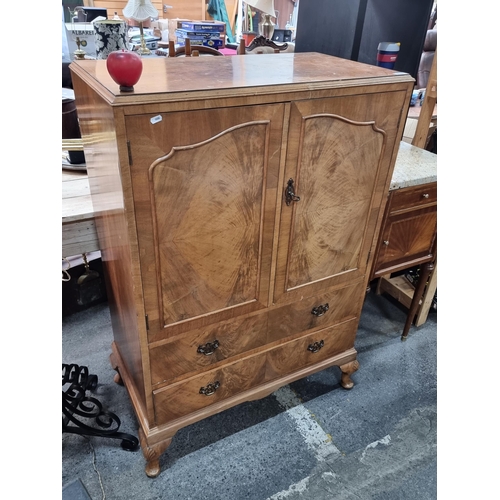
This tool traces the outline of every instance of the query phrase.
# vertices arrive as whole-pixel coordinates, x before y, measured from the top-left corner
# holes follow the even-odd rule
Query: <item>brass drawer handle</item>
[[[285,201],[287,206],[291,205],[291,201],[296,202],[300,201],[300,197],[295,195],[293,184],[294,182],[292,178],[290,178],[287,184],[287,186],[285,190]]]
[[[209,396],[213,395],[220,386],[220,383],[221,382],[217,381],[212,384],[213,383],[209,383],[206,387],[201,387],[199,391],[199,393],[205,395],[205,396]]]
[[[429,194],[428,193],[425,193],[422,195],[424,199],[425,197],[426,199],[429,198]]]
[[[330,304],[326,303],[325,304],[315,307],[311,310],[311,314],[315,315],[315,316],[319,317],[325,314],[329,309],[329,305]]]
[[[220,345],[218,340],[213,340],[215,341],[211,343],[209,342],[204,345],[199,345],[197,349],[197,352],[206,356],[212,355],[219,346]]]
[[[318,342],[314,342],[314,343],[309,345],[307,349],[309,351],[313,353],[315,353],[319,351],[324,345],[324,341],[322,340]]]

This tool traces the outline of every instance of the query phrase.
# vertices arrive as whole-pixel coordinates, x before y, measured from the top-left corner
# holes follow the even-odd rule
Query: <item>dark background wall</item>
[[[377,47],[380,42],[401,42],[400,50],[394,70],[410,73],[415,79],[434,0],[315,0],[301,2],[299,6],[295,52],[319,52],[374,65],[377,63]]]

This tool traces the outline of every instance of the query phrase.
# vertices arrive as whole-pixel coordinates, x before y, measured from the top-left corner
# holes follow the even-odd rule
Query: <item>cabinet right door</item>
[[[294,301],[310,296],[326,288],[362,278],[365,273],[393,152],[405,96],[405,92],[387,92],[293,102],[291,106],[281,213],[275,285],[273,303]]]

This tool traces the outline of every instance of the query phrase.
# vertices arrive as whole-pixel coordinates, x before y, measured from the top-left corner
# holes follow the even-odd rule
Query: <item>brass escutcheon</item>
[[[294,188],[293,183],[294,185],[294,179],[290,178],[287,184],[287,186],[285,190],[285,201],[287,206],[291,205],[291,201],[296,202],[300,201],[300,197],[295,195]]]

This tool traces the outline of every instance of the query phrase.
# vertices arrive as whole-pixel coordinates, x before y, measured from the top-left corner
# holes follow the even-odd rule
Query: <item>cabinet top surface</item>
[[[106,60],[92,60],[74,61],[71,65],[71,69],[113,104],[133,104],[142,102],[149,97],[172,94],[171,97],[202,92],[211,96],[246,95],[251,87],[254,94],[256,88],[263,92],[293,90],[313,90],[327,87],[414,81],[410,75],[372,65],[364,64],[319,53],[287,53],[216,57],[210,56],[184,58],[144,58],[142,75],[132,92],[120,92],[119,87],[111,78],[106,67]]]
[[[401,140],[390,186],[390,190],[394,190],[402,188],[430,183],[437,182],[437,155],[426,150],[411,145]]]

